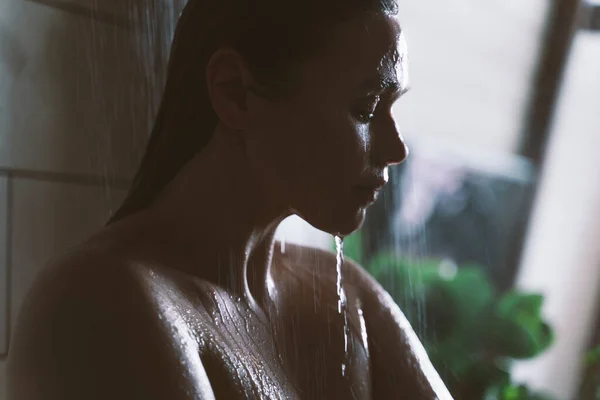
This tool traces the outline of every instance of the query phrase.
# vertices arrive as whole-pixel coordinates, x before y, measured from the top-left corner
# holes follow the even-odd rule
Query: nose
[[[390,116],[374,129],[373,136],[376,160],[379,165],[391,166],[401,163],[407,158],[409,151],[396,122],[392,115],[388,115]]]

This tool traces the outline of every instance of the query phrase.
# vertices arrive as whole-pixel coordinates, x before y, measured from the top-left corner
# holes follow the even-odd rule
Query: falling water
[[[418,179],[419,165],[411,161],[406,168],[408,168],[401,178],[401,189],[403,196],[401,205],[395,204],[396,212],[395,227],[392,231],[394,248],[397,257],[406,259],[413,267],[408,271],[404,285],[401,290],[405,307],[403,311],[409,316],[413,328],[423,341],[427,331],[426,321],[425,294],[422,287],[423,279],[421,267],[426,256],[428,244],[425,214],[416,218],[407,216],[402,208],[414,204],[422,204],[422,180]]]
[[[343,276],[342,272],[343,258],[343,239],[336,235],[335,240],[337,253],[336,258],[337,284],[338,306],[338,313],[343,316],[344,351],[344,356],[341,366],[342,377],[344,375],[345,377],[348,357],[348,343],[349,333],[347,317],[347,300],[345,291],[343,287]]]

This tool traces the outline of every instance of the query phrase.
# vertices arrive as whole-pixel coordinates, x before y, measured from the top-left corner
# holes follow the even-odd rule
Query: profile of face
[[[391,110],[393,103],[406,91],[408,84],[406,44],[398,22],[394,16],[378,15],[353,19],[339,24],[331,30],[331,37],[326,39],[326,51],[302,63],[293,92],[276,98],[249,94],[247,123],[244,127],[245,148],[251,168],[259,175],[269,189],[269,194],[318,229],[337,235],[348,235],[361,226],[367,207],[375,201],[378,192],[388,179],[387,168],[404,160],[408,153]]]

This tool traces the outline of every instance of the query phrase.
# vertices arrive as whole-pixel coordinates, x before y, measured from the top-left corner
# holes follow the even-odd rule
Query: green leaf
[[[507,385],[490,387],[486,392],[484,396],[484,400],[553,400],[553,397],[546,394],[533,392],[525,385],[512,385]]]
[[[471,344],[474,337],[482,327],[480,317],[491,308],[495,295],[491,283],[481,267],[472,265],[465,268],[457,268],[454,275],[442,274],[446,262],[439,259],[427,259],[416,262],[401,258],[391,252],[380,254],[374,258],[367,268],[397,302],[419,335],[419,326],[424,325],[434,330],[438,340],[448,340],[452,335],[459,334],[463,336],[463,342]]]
[[[533,357],[544,351],[552,344],[554,337],[552,329],[542,320],[541,309],[543,297],[537,294],[523,294],[513,291],[504,295],[499,301],[494,318],[489,323],[488,334],[486,340],[489,346],[493,347],[499,353],[514,358],[520,359]]]
[[[506,315],[515,314],[526,319],[533,317],[539,319],[541,314],[541,309],[543,301],[543,296],[538,294],[524,294],[513,291],[509,291],[500,300],[498,304],[498,310],[501,315]]]
[[[473,264],[459,266],[454,272],[438,259],[406,259],[391,251],[380,253],[371,259],[366,268],[394,298],[423,342],[431,359],[453,394],[466,400],[483,399],[486,392],[485,400],[547,400],[551,398],[538,393],[533,393],[523,386],[510,385],[509,364],[513,358],[527,358],[535,356],[550,346],[553,339],[553,332],[541,317],[543,297],[537,294],[525,294],[514,291],[498,297],[483,267]],[[600,349],[597,356],[600,359]]]
[[[494,290],[489,280],[481,268],[460,268],[457,273],[454,279],[446,281],[444,283],[452,295],[456,306],[459,311],[457,315],[458,319],[457,323],[464,326],[474,323],[481,315],[493,302],[495,295]]]

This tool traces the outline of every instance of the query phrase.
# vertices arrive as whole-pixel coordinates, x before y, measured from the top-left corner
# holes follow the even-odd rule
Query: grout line
[[[7,338],[7,351],[10,347],[10,343],[12,323],[11,322],[12,284],[12,248],[13,226],[13,178],[12,174],[7,174],[6,191],[6,233],[5,231],[6,236],[5,240],[6,246],[5,253],[6,271],[7,289],[6,293],[7,297],[7,310],[6,314],[7,318],[6,325],[8,335]]]
[[[6,306],[5,318],[6,342],[6,350],[7,352],[10,346],[11,328],[11,301],[12,293],[11,289],[12,271],[12,245],[13,223],[12,225],[13,192],[12,177],[10,173],[6,175],[6,199],[5,216],[6,220],[5,229],[5,260],[4,258],[5,268],[6,291],[5,294]],[[6,357],[7,353],[0,355]]]
[[[73,184],[89,186],[99,186],[104,187],[108,186],[115,189],[128,189],[131,181],[123,178],[110,178],[106,177],[80,174],[57,172],[40,171],[0,167],[0,176],[6,176],[12,178],[39,181],[49,181],[69,184]]]
[[[107,24],[126,29],[134,29],[134,25],[130,19],[118,16],[111,13],[105,12],[78,4],[76,4],[62,0],[26,0],[44,6],[56,9],[75,15],[90,18]]]

